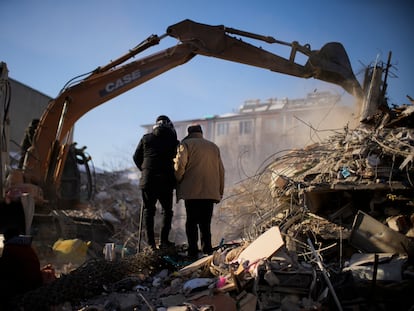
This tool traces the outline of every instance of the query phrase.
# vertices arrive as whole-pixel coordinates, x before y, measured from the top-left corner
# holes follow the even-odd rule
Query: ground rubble
[[[19,300],[19,306],[27,310],[101,310],[243,310],[369,310],[409,310],[414,303],[411,293],[413,289],[413,267],[407,256],[389,253],[362,253],[344,241],[350,234],[323,218],[309,214],[291,228],[296,235],[286,234],[297,243],[294,249],[288,245],[278,225],[271,227],[252,242],[242,241],[222,245],[209,256],[205,256],[194,262],[189,261],[177,248],[154,251],[146,248],[140,253],[111,261],[104,259],[90,259],[79,267],[49,284],[27,294]],[[342,266],[338,258],[339,234],[343,239],[343,254],[353,254]],[[300,235],[306,236],[306,241]]]
[[[224,218],[235,218],[230,230],[235,230],[236,225],[243,238],[231,239],[231,232],[220,232],[224,237],[213,253],[196,261],[188,260],[184,245],[154,251],[146,247],[136,253],[124,252],[124,248],[115,250],[115,256],[106,259],[102,254],[86,261],[76,269],[60,275],[56,280],[17,299],[17,304],[25,310],[149,310],[165,311],[210,310],[240,311],[269,310],[412,310],[414,306],[414,243],[414,171],[413,166],[414,146],[413,113],[411,107],[395,109],[395,117],[390,120],[389,116],[375,120],[376,126],[366,123],[353,130],[346,128],[324,141],[271,158],[262,166],[256,175],[240,183],[230,191],[216,211]],[[124,245],[136,244],[136,229],[137,209],[125,208],[127,204],[138,205],[140,201],[133,190],[125,192],[125,185],[111,181],[104,190],[111,194],[101,194],[102,205],[118,219],[117,232],[112,240]],[[115,194],[109,191],[123,193],[123,200],[107,203]],[[243,209],[243,216],[233,217]]]

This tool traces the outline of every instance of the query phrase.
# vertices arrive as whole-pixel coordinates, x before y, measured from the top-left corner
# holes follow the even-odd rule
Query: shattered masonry
[[[344,129],[325,141],[283,155],[268,162],[258,174],[235,187],[220,206],[220,218],[244,209],[246,215],[232,222],[246,238],[224,241],[211,256],[202,258],[195,263],[185,262],[185,251],[179,248],[172,250],[161,250],[155,254],[148,250],[110,262],[95,258],[35,292],[28,293],[20,303],[33,307],[39,304],[39,310],[46,305],[71,306],[81,310],[87,306],[114,305],[123,310],[181,310],[207,310],[206,305],[214,306],[218,310],[364,310],[370,308],[385,310],[409,310],[414,304],[413,291],[413,222],[414,218],[413,165],[414,144],[413,113],[405,114],[401,109],[399,116],[400,127],[394,122],[386,122],[376,130],[364,125],[354,130]],[[113,238],[122,240],[122,235]]]

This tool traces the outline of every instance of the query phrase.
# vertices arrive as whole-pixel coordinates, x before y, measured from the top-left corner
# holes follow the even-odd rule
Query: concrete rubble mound
[[[392,110],[392,117],[377,118],[354,129],[345,128],[324,141],[270,158],[262,166],[256,175],[241,182],[229,191],[217,212],[235,219],[232,227],[221,233],[224,237],[212,255],[200,257],[196,262],[186,257],[185,246],[178,246],[154,251],[146,247],[134,254],[124,253],[122,248],[109,260],[101,255],[87,260],[77,268],[61,275],[50,283],[17,299],[16,304],[25,310],[172,310],[176,311],[199,310],[251,311],[258,310],[412,310],[414,303],[414,168],[414,123],[412,106],[404,106]],[[114,192],[123,193],[123,200],[109,203],[114,194],[105,197],[106,206],[116,206],[116,211],[110,210],[119,223],[113,240],[124,246],[137,244],[133,231],[137,224],[127,222],[138,218],[127,204],[138,204],[132,192],[119,191],[123,187],[118,184]],[[234,217],[242,208],[245,216]]]

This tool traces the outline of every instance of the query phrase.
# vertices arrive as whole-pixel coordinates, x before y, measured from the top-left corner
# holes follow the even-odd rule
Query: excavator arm
[[[362,97],[362,89],[355,77],[347,54],[341,43],[335,42],[331,42],[325,45],[319,50],[313,51],[308,44],[303,46],[295,41],[291,43],[281,41],[269,36],[263,36],[223,26],[211,26],[193,22],[189,20],[185,20],[167,28],[167,34],[172,37],[177,38],[180,42],[192,45],[195,54],[213,57],[271,70],[271,71],[298,77],[303,78],[313,78],[332,83],[342,86],[346,91],[355,96]],[[230,36],[227,34],[234,34],[249,38],[263,41],[271,44],[275,43],[291,47],[290,58],[286,59],[236,38]],[[297,64],[295,60],[298,52],[309,58],[305,65]]]
[[[255,34],[222,26],[213,26],[197,23],[190,20],[185,20],[167,28],[166,34],[160,37],[153,35],[123,56],[105,66],[97,68],[89,76],[73,85],[67,87],[53,100],[49,104],[41,118],[35,134],[33,144],[26,155],[23,171],[25,183],[35,184],[42,188],[47,200],[53,200],[56,196],[67,153],[69,147],[66,143],[68,135],[76,121],[89,111],[101,104],[169,70],[187,62],[197,55],[213,57],[266,69],[276,72],[302,78],[314,78],[339,85],[351,94],[360,95],[362,90],[352,71],[347,54],[340,43],[329,43],[318,51],[312,51],[308,45],[302,46],[296,42],[290,43],[283,42],[270,37]],[[287,45],[291,47],[291,52],[288,60],[231,35],[235,35],[266,42]],[[167,35],[178,40],[178,44],[154,54],[126,63],[137,54],[157,44]],[[309,58],[304,66],[294,62],[298,52],[303,54]]]

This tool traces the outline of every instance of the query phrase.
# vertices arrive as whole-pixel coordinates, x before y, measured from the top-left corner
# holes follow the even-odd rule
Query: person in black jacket
[[[141,138],[133,156],[133,159],[136,165],[141,172],[140,187],[142,191],[144,218],[147,236],[147,241],[150,247],[156,250],[156,245],[154,231],[154,219],[156,211],[156,204],[158,200],[163,210],[163,220],[160,238],[160,247],[167,247],[175,244],[168,240],[173,216],[173,191],[176,185],[173,160],[176,154],[178,143],[177,136],[172,122],[166,115],[157,116],[156,122],[151,133],[147,133]]]

